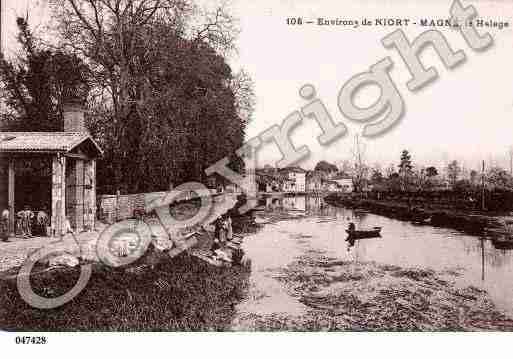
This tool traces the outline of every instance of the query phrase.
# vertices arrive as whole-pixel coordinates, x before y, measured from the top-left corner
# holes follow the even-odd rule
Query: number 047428
[[[41,337],[35,336],[17,336],[15,339],[15,343],[18,344],[24,344],[26,345],[31,344],[36,345],[43,344],[47,344],[48,341],[46,337],[42,336]]]

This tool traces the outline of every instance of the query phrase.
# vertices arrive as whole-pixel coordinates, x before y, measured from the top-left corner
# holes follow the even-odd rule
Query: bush
[[[471,186],[462,181],[452,190],[422,191],[409,192],[391,191],[377,192],[371,192],[370,198],[383,200],[394,201],[407,202],[409,198],[415,202],[420,202],[419,204],[446,206],[450,208],[466,210],[471,210],[481,208],[482,196],[482,192],[481,188],[475,186]],[[505,212],[513,210],[513,191],[509,189],[496,188],[491,190],[487,189],[485,192],[485,202],[487,210],[498,212]]]

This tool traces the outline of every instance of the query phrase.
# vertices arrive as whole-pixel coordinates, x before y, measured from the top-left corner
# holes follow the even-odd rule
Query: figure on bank
[[[47,234],[47,228],[50,224],[50,220],[48,215],[47,213],[47,209],[48,208],[44,207],[40,210],[39,210],[36,217],[37,229],[39,235],[46,236]]]
[[[0,239],[5,242],[8,241],[9,233],[9,211],[8,209],[4,209],[1,214],[0,221]]]
[[[21,233],[21,234],[24,238],[31,237],[32,237],[32,221],[35,217],[34,213],[30,208],[30,206],[26,205],[25,204],[24,208],[25,209],[17,213],[18,220],[20,225],[19,226]]]

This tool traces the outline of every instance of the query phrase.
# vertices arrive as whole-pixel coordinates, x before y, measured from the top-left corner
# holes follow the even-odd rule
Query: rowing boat
[[[371,238],[380,237],[381,229],[381,227],[373,227],[373,229],[365,230],[346,230],[346,232],[351,239],[356,239]]]

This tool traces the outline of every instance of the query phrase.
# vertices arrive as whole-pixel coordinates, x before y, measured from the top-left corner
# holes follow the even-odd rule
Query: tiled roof
[[[352,177],[351,177],[347,175],[341,175],[337,176],[331,179],[332,180],[334,181],[339,180],[352,180]]]
[[[307,171],[299,167],[295,166],[291,167],[287,167],[282,169],[281,171],[284,172],[304,173],[307,173]]]
[[[77,146],[86,141],[90,141],[98,152],[99,154],[103,154],[101,150],[88,133],[70,132],[0,132],[0,152],[8,153],[19,152],[33,152],[42,153],[69,152]]]

